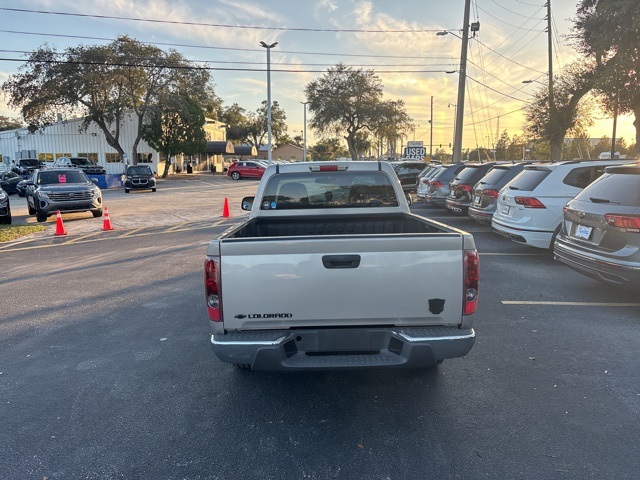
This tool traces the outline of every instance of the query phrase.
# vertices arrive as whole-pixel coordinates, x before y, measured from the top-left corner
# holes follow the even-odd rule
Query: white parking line
[[[616,303],[594,302],[576,302],[542,301],[510,301],[504,300],[500,302],[505,305],[537,305],[560,306],[576,306],[599,307],[640,307],[640,303]]]

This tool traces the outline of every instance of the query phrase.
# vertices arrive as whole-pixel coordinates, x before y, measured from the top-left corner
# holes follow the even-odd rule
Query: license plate
[[[574,234],[576,238],[586,239],[587,240],[591,237],[592,227],[590,227],[582,225],[578,225]]]
[[[510,213],[510,206],[508,205],[502,205],[501,208],[501,213],[507,215],[511,214]]]
[[[480,198],[482,197],[476,196],[474,199],[474,203],[475,205],[479,205],[480,204],[482,199]]]

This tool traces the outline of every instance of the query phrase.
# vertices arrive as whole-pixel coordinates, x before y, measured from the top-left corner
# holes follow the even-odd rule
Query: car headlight
[[[38,194],[39,197],[42,198],[48,199],[49,197],[49,193],[44,191],[39,191]]]
[[[91,192],[93,196],[98,196],[100,193],[100,189],[98,188],[94,188],[90,190],[92,191]]]
[[[128,180],[131,180],[132,178],[132,176],[126,176],[127,181]]]

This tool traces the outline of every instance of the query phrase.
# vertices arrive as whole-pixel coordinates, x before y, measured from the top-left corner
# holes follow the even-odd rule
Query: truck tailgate
[[[463,300],[463,236],[457,233],[366,236],[344,236],[226,239],[220,241],[222,310],[225,330],[367,325],[455,325],[460,323]]]

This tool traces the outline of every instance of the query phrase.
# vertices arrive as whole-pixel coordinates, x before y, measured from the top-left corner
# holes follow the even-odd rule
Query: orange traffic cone
[[[229,198],[225,197],[224,202],[222,217],[227,218],[231,217],[230,216],[229,210],[228,199]]]
[[[112,227],[107,207],[105,205],[104,210],[104,215],[103,213],[104,219],[103,226],[102,230],[105,231],[114,230],[114,228]]]
[[[56,228],[55,235],[67,235],[67,232],[64,226],[62,219],[60,210],[57,210],[56,217]]]

